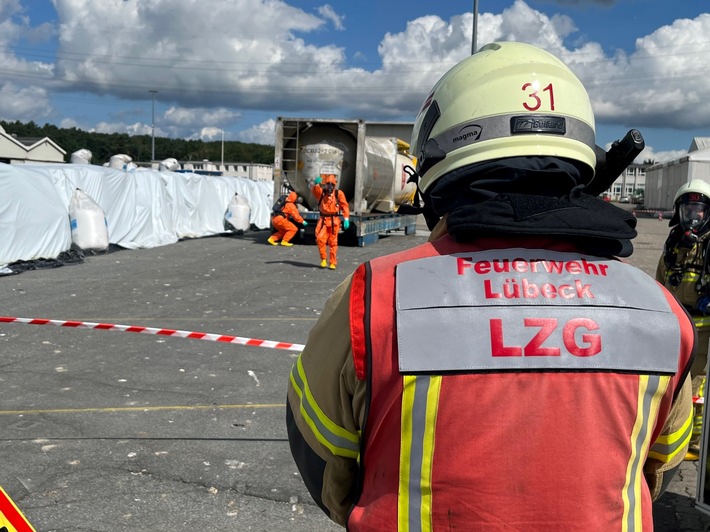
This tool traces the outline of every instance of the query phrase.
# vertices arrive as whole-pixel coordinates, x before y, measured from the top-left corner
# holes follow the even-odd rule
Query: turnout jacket
[[[488,238],[460,245],[447,235],[427,244],[365,263],[333,293],[292,370],[288,390],[287,425],[292,453],[311,496],[332,520],[352,530],[434,531],[439,530],[644,530],[653,528],[651,502],[660,495],[664,474],[681,463],[692,431],[690,372],[695,331],[688,315],[671,294],[639,270],[618,260],[584,255],[571,245],[549,238]]]
[[[693,245],[685,245],[681,243],[682,230],[679,225],[672,229],[664,246],[664,251],[658,262],[656,273],[656,280],[665,286],[680,302],[692,316],[697,329],[696,351],[697,355],[692,372],[693,375],[705,375],[708,349],[708,345],[710,341],[710,316],[706,316],[697,310],[697,304],[700,297],[704,295],[710,295],[710,268],[708,264],[707,252],[710,241],[710,233],[703,234]]]
[[[703,234],[696,242],[689,245],[683,245],[681,241],[682,229],[677,225],[671,232],[665,244],[663,253],[659,260],[656,272],[656,279],[673,293],[691,314],[697,314],[696,305],[700,295],[710,295],[710,268],[706,256],[708,245],[710,241],[710,233]]]

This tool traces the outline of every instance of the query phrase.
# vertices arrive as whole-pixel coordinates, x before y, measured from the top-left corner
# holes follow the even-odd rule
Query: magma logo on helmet
[[[566,131],[566,122],[564,117],[554,116],[535,115],[533,116],[515,116],[510,119],[510,134],[535,134],[539,133],[565,135]],[[467,144],[482,140],[483,127],[478,124],[467,124],[459,129],[458,134],[451,139],[451,145],[459,145],[463,142]]]
[[[434,143],[436,147],[440,149],[438,161],[443,159],[447,155],[454,150],[483,141],[510,137],[534,134],[542,134],[579,139],[588,144],[593,141],[593,132],[587,125],[570,117],[550,115],[508,115],[506,116],[495,116],[482,118],[445,131],[433,138],[428,139],[427,143]]]
[[[453,138],[451,142],[455,144],[459,142],[468,140],[475,141],[479,139],[482,131],[482,128],[478,125],[467,125],[463,127],[459,130],[459,135]]]

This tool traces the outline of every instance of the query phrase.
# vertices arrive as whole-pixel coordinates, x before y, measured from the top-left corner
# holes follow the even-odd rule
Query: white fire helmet
[[[674,207],[675,211],[671,224],[679,223],[683,229],[697,235],[706,232],[709,226],[708,222],[710,219],[710,184],[700,179],[694,179],[679,188],[674,198]]]
[[[421,190],[425,191],[441,177],[459,168],[475,163],[510,157],[527,156],[553,156],[581,163],[584,184],[592,180],[596,163],[595,148],[595,124],[590,99],[581,82],[563,62],[551,54],[533,45],[514,42],[498,42],[487,45],[449,70],[437,83],[426,99],[415,121],[410,152],[416,157]]]

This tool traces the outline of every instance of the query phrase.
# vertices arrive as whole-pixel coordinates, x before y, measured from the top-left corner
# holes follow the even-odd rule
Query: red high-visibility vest
[[[482,240],[473,244],[459,244],[449,237],[364,264],[354,274],[350,299],[353,357],[359,378],[368,380],[368,409],[361,445],[361,482],[359,498],[348,518],[348,530],[448,531],[453,530],[545,531],[646,530],[653,527],[651,499],[642,468],[648,456],[674,452],[668,448],[652,450],[692,361],[694,333],[690,320],[672,296],[645,273],[617,260],[589,257],[552,239]]]

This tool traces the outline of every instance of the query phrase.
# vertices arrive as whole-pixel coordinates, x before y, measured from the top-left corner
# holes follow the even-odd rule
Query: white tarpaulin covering
[[[250,206],[250,223],[259,229],[269,228],[274,183],[237,177],[213,176],[142,169],[127,171],[87,164],[36,165],[9,165],[0,163],[0,268],[14,262],[56,258],[72,246],[69,206],[74,191],[78,188],[90,196],[105,211],[110,243],[129,249],[148,248],[174,243],[183,238],[195,238],[225,233],[224,217],[235,193],[244,197]]]

